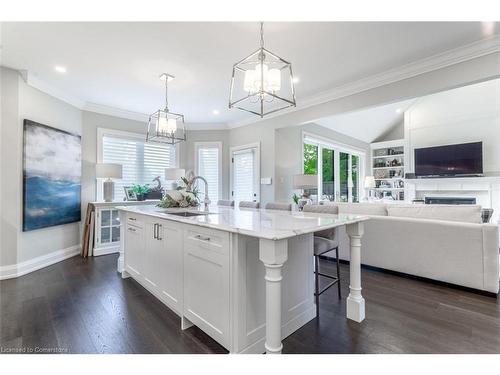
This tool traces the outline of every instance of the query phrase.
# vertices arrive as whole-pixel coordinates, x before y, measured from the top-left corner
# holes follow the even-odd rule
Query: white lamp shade
[[[165,171],[165,180],[170,181],[177,181],[181,179],[181,178],[185,176],[185,169],[179,168],[166,168]]]
[[[312,189],[317,188],[318,182],[317,178],[318,179],[317,175],[309,175],[302,174],[298,175],[294,175],[293,178],[293,188],[296,189]]]
[[[375,181],[374,176],[366,176],[365,179],[364,183],[364,187],[368,189],[371,188],[375,188],[376,186],[376,185]]]
[[[120,164],[108,163],[99,163],[97,164],[96,165],[96,178],[104,178],[121,179],[122,177],[122,165]]]

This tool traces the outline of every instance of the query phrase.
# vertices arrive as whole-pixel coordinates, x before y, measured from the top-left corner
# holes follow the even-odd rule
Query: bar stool
[[[319,318],[319,296],[334,285],[337,284],[338,290],[338,298],[341,299],[340,271],[339,266],[339,253],[338,248],[339,246],[337,228],[333,228],[314,233],[314,237],[315,279],[315,293],[316,313]],[[336,275],[327,274],[320,271],[319,260],[320,256],[331,251],[335,251],[336,255]],[[303,211],[304,212],[309,212],[333,214],[337,214],[338,209],[336,206],[324,205],[305,205]],[[332,280],[327,286],[321,289],[319,283],[319,276]]]
[[[239,203],[239,207],[242,208],[260,208],[260,203],[258,202],[244,201],[240,201]]]
[[[217,205],[219,206],[223,206],[234,207],[234,200],[218,200]]]
[[[292,205],[289,203],[282,203],[276,202],[266,203],[265,209],[275,210],[290,211],[292,210]]]

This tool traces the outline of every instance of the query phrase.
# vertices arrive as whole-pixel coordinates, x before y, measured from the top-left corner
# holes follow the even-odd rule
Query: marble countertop
[[[119,210],[127,212],[146,215],[172,221],[236,233],[264,239],[279,240],[327,229],[368,220],[369,216],[345,214],[334,215],[330,214],[293,211],[287,211],[215,206],[210,206],[207,214],[198,216],[184,217],[168,214],[178,212],[204,212],[203,207],[184,209],[165,209],[149,205],[143,206],[116,206]]]

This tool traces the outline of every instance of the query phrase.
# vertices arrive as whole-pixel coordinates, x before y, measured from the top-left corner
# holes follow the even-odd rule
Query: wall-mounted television
[[[483,172],[482,142],[469,143],[448,145],[414,149],[415,173],[415,177],[456,177],[481,176]]]

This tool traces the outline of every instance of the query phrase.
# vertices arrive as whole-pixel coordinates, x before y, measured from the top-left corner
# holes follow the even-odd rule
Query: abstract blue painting
[[[81,136],[73,134],[25,119],[24,124],[24,162],[23,179],[24,183],[23,200],[24,204],[23,211],[23,231],[27,231],[69,223],[81,221]]]

